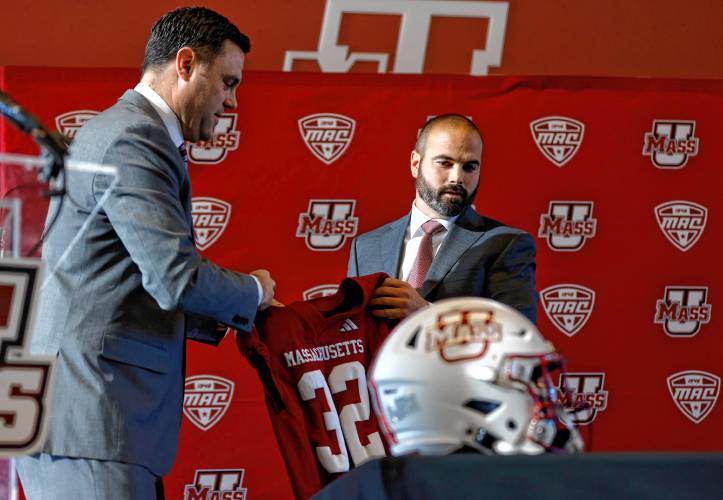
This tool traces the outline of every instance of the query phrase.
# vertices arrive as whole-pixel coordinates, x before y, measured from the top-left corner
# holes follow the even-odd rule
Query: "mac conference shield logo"
[[[55,119],[56,129],[72,141],[80,128],[92,118],[98,115],[99,111],[89,110],[74,110],[57,116]]]
[[[720,378],[716,375],[708,372],[696,370],[689,370],[676,373],[667,378],[668,389],[674,402],[683,415],[697,425],[711,413],[718,399],[720,388]]]
[[[331,113],[322,113],[309,115],[298,120],[299,131],[304,142],[313,155],[328,166],[337,160],[345,153],[353,138],[355,129],[355,121],[351,118],[343,115]]]
[[[230,406],[234,390],[234,383],[227,379],[212,375],[196,375],[185,378],[183,413],[195,426],[204,431],[208,430],[219,422]]]
[[[702,235],[707,223],[707,208],[694,202],[681,200],[675,200],[663,203],[655,207],[655,214],[658,225],[668,241],[681,251],[688,251],[696,244]]]
[[[561,167],[568,163],[575,155],[581,146],[584,135],[585,127],[583,123],[572,118],[560,116],[551,116],[538,119],[530,123],[530,127],[533,139],[538,148],[543,155],[556,166]]]
[[[555,327],[567,336],[571,337],[580,331],[588,320],[593,310],[595,299],[595,292],[591,289],[577,284],[561,284],[548,287],[540,291],[540,299],[546,314]]]
[[[196,247],[202,251],[208,248],[216,242],[226,229],[231,213],[231,204],[217,198],[205,197],[192,198],[192,216]]]

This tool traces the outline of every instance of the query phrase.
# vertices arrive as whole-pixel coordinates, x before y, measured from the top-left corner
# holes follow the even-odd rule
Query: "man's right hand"
[[[407,282],[389,277],[387,277],[380,286],[375,289],[368,304],[373,307],[372,314],[378,317],[392,319],[403,319],[417,310],[430,305],[419,293],[418,291]]]
[[[258,279],[263,291],[262,300],[257,310],[263,310],[271,306],[274,301],[274,293],[276,284],[267,270],[263,269],[259,269],[249,273]]]

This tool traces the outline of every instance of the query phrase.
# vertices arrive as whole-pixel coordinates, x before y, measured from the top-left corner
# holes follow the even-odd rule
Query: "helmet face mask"
[[[393,455],[415,453],[437,455],[467,448],[483,453],[502,454],[582,451],[582,441],[563,408],[563,398],[555,382],[565,370],[564,360],[525,317],[508,307],[488,299],[474,298],[445,299],[410,316],[396,327],[377,354],[369,373],[375,410]]]

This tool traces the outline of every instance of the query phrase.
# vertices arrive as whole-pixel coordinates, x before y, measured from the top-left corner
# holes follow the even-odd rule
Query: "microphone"
[[[25,110],[8,95],[0,89],[0,114],[4,116],[15,126],[24,133],[31,135],[35,142],[49,154],[52,160],[51,164],[40,171],[39,176],[41,181],[46,182],[57,177],[64,166],[65,155],[67,156],[68,148],[66,143],[59,134],[49,132],[40,122],[35,116]]]
[[[31,134],[34,129],[42,128],[39,122],[34,116],[27,112],[9,96],[0,90],[0,113],[8,119],[19,129],[24,133]]]

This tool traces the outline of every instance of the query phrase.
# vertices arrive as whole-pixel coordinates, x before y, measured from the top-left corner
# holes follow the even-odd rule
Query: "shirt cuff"
[[[254,280],[256,282],[258,294],[258,300],[257,307],[260,306],[263,298],[263,290],[261,285],[259,279],[254,276],[255,275],[250,275]]]

